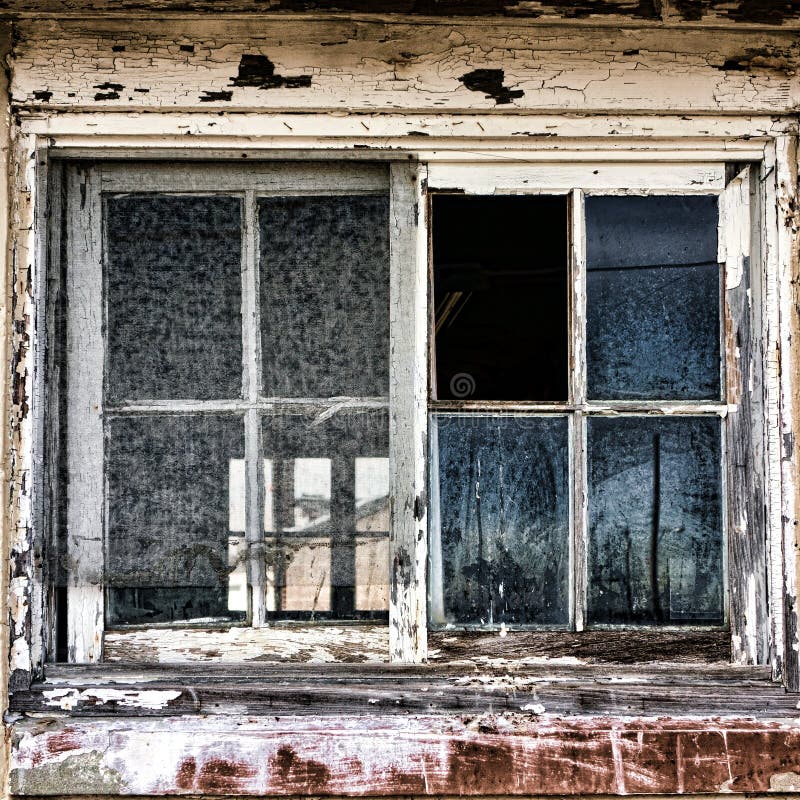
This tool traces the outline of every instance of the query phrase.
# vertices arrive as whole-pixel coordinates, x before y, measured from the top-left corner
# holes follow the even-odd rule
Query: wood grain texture
[[[726,417],[726,456],[729,605],[733,661],[748,663],[764,663],[768,658],[768,638],[765,499],[764,495],[763,360],[761,329],[762,270],[758,229],[753,230],[751,193],[755,192],[755,176],[750,168],[746,168],[732,179],[721,196],[720,255],[725,264],[724,343],[727,400],[731,411]]]
[[[444,662],[460,660],[547,658],[572,658],[588,663],[615,663],[628,664],[657,661],[694,663],[730,661],[730,632],[722,630],[696,631],[666,631],[652,628],[633,630],[594,630],[578,632],[513,631],[502,637],[498,632],[488,633],[473,631],[429,631],[430,658],[432,662]]]
[[[424,174],[415,163],[392,165],[390,185],[391,245],[390,304],[391,353],[390,366],[390,519],[390,660],[417,664],[427,658],[426,562],[427,552],[426,455],[427,451],[427,379],[426,370],[427,332],[427,261],[422,182]]]
[[[208,670],[169,667],[138,670],[133,665],[121,666],[103,675],[99,669],[62,668],[48,672],[48,679],[13,697],[12,712],[94,717],[204,715],[311,715],[333,717],[345,714],[381,715],[494,713],[519,712],[535,705],[539,714],[569,716],[589,714],[747,716],[763,719],[790,716],[796,709],[796,700],[761,672],[718,667],[701,669],[672,666],[668,669],[573,668],[556,662],[514,667],[454,666],[439,668],[382,667],[334,668],[325,673],[305,667]]]

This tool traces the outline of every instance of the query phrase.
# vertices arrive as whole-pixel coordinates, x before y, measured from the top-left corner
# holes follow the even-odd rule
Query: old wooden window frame
[[[670,641],[705,632],[711,641],[716,633],[727,632],[719,644],[729,635],[733,663],[763,663],[767,660],[766,521],[764,514],[764,458],[763,403],[758,398],[763,379],[758,331],[761,317],[761,224],[757,216],[757,167],[751,164],[719,164],[659,166],[657,171],[634,164],[594,167],[561,165],[556,169],[533,168],[527,165],[431,165],[428,172],[428,192],[456,192],[480,196],[505,195],[568,195],[570,233],[569,284],[569,392],[567,401],[546,403],[510,401],[438,400],[430,391],[429,410],[432,417],[437,413],[543,416],[566,415],[569,421],[570,471],[570,533],[569,628],[572,632],[626,630],[632,646],[657,656]],[[722,420],[723,625],[715,626],[588,625],[586,620],[588,524],[586,457],[587,420],[592,417],[655,416],[715,417]],[[594,196],[716,195],[719,199],[718,258],[720,265],[720,365],[722,399],[706,401],[628,401],[588,400],[586,390],[586,286],[585,197]],[[430,632],[439,640],[478,631],[499,630],[506,641],[492,651],[522,657],[535,638],[510,634],[506,625],[437,625]],[[429,384],[435,385],[434,333],[429,338]],[[518,626],[518,630],[535,630],[544,626]]]
[[[794,560],[791,554],[794,477],[780,438],[791,435],[792,383],[786,369],[780,373],[781,352],[778,342],[789,343],[791,301],[786,290],[795,262],[792,227],[778,223],[792,212],[788,203],[796,187],[794,134],[792,126],[777,119],[768,125],[749,119],[659,119],[656,127],[670,139],[651,140],[653,121],[631,118],[621,124],[639,141],[597,138],[616,132],[620,119],[532,118],[530,125],[558,124],[564,137],[554,148],[545,140],[531,140],[515,150],[503,140],[520,122],[499,118],[418,120],[413,115],[403,122],[403,129],[429,125],[432,137],[415,143],[413,152],[391,120],[380,121],[365,135],[357,120],[340,119],[326,129],[326,136],[338,130],[337,139],[314,138],[318,125],[315,115],[243,117],[237,144],[204,134],[205,126],[217,124],[214,116],[190,119],[198,135],[186,140],[182,114],[145,119],[134,133],[119,135],[127,126],[126,116],[105,116],[102,125],[86,115],[65,115],[52,120],[24,119],[15,135],[12,151],[12,242],[17,303],[13,308],[14,319],[28,319],[31,327],[18,322],[11,343],[16,373],[22,376],[21,390],[41,409],[41,380],[44,364],[42,341],[45,321],[35,311],[45,294],[43,265],[49,250],[42,222],[47,216],[48,158],[233,159],[248,155],[270,160],[351,158],[389,159],[411,179],[397,182],[397,190],[416,203],[397,224],[411,234],[402,242],[406,256],[414,259],[415,269],[403,273],[404,286],[416,299],[416,308],[424,308],[426,244],[416,229],[423,229],[426,168],[416,163],[465,163],[464,142],[447,138],[465,124],[476,128],[465,154],[473,166],[498,161],[533,164],[588,166],[635,159],[639,165],[735,161],[759,164],[758,217],[764,224],[761,255],[765,280],[764,361],[768,375],[766,423],[768,440],[770,637],[774,675],[785,675],[788,686],[796,684],[797,658],[793,645],[795,612],[789,603],[795,587]],[[13,461],[11,479],[23,491],[12,508],[12,617],[11,686],[24,685],[40,668],[43,655],[43,591],[28,533],[41,530],[42,478],[40,470],[42,415],[28,416],[24,405],[21,416],[12,416]],[[406,526],[404,559],[394,559],[392,570],[406,576],[392,602],[424,619],[424,604],[417,589],[424,562],[424,480],[423,437],[416,436],[409,452],[401,456],[417,492],[402,499],[421,516]],[[401,630],[395,619],[389,630],[392,660],[423,661],[427,653],[425,626]],[[426,409],[424,383],[415,360],[398,365],[398,371],[414,377],[403,401],[416,410],[416,432],[423,431]],[[418,315],[404,327],[419,351],[424,349],[426,321]],[[476,656],[493,650],[480,638],[460,642],[461,654]],[[435,650],[442,641],[433,634],[433,660],[451,657],[452,652]],[[517,652],[530,637],[519,634]],[[352,143],[370,151],[354,153]],[[25,485],[33,488],[29,504]],[[249,154],[235,147],[251,147]],[[221,141],[235,149],[220,148]],[[158,636],[148,644],[158,646]]]
[[[263,478],[253,464],[261,465],[259,417],[283,409],[308,407],[320,413],[345,408],[382,408],[389,411],[391,430],[413,428],[413,404],[403,403],[403,381],[396,373],[414,356],[406,352],[414,343],[408,332],[409,314],[404,302],[396,314],[397,297],[407,297],[398,268],[405,257],[401,250],[414,207],[415,177],[406,165],[335,162],[309,163],[167,165],[148,163],[55,163],[51,165],[49,195],[66,205],[64,222],[59,208],[51,212],[49,296],[53,299],[60,291],[55,260],[67,259],[66,294],[76,299],[68,304],[66,357],[76,368],[70,370],[66,390],[66,425],[68,441],[67,561],[70,566],[67,589],[67,649],[71,663],[90,663],[102,660],[105,634],[106,589],[102,582],[104,517],[103,414],[237,412],[245,415],[246,494],[247,539],[256,554],[262,544]],[[242,318],[244,322],[243,370],[245,395],[241,401],[160,401],[103,405],[103,369],[104,357],[103,309],[102,196],[135,192],[159,192],[176,195],[235,195],[243,200],[242,275]],[[390,397],[307,399],[266,397],[260,392],[261,375],[258,295],[257,198],[271,196],[332,196],[356,193],[389,195],[392,241],[390,257],[391,331]],[[218,627],[282,628],[283,622],[268,622],[264,566],[258,558],[250,558],[247,566],[252,598],[248,624],[226,623]],[[390,496],[395,499],[408,489],[409,471],[418,465],[405,452],[409,444],[396,435],[390,435]],[[371,627],[358,622],[334,621],[330,638],[347,628],[356,651]],[[50,435],[47,484],[58,492],[56,435]],[[399,611],[393,602],[389,614],[396,648],[405,648]],[[57,426],[59,398],[48,383],[49,427]],[[121,649],[140,626],[117,626],[116,636]],[[49,349],[48,375],[57,372],[57,346]],[[403,519],[392,527],[395,553],[402,545],[397,536],[403,534]],[[291,640],[298,625],[286,623],[284,636]],[[52,323],[56,312],[51,302],[46,313]],[[314,623],[305,630],[324,629],[324,624]],[[63,224],[69,234],[65,238],[58,228]],[[65,240],[67,254],[58,252]],[[188,627],[203,628],[209,624],[193,624]],[[167,625],[166,630],[188,626]],[[45,497],[45,506],[56,506]]]

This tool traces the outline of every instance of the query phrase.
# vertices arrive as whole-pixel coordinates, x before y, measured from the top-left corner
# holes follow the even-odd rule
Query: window
[[[103,632],[180,627],[200,630],[336,623],[339,631],[372,622],[395,638],[426,627],[442,629],[579,631],[614,627],[707,630],[734,643],[734,659],[764,660],[760,631],[744,630],[741,611],[747,577],[764,568],[758,396],[741,388],[760,381],[758,359],[741,359],[758,326],[758,264],[751,260],[751,168],[663,166],[654,188],[652,169],[634,165],[561,169],[431,165],[425,206],[415,166],[308,163],[177,165],[64,162],[59,247],[53,247],[48,309],[53,333],[49,364],[50,582],[56,634],[50,648],[61,661],[101,660]],[[394,660],[421,656],[407,643],[390,650]]]
[[[63,589],[55,597],[62,634],[56,645],[61,658],[94,659],[97,631],[176,624],[197,626],[262,625],[271,620],[331,620],[388,619],[389,203],[386,167],[287,165],[263,169],[183,170],[102,166],[66,167],[66,255],[60,287],[52,287],[53,316],[61,321],[66,347],[53,358],[60,375],[62,435],[60,495],[53,504],[55,575]]]

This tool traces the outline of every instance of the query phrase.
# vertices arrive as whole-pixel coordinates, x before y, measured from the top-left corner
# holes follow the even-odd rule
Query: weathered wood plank
[[[722,630],[696,631],[664,631],[654,628],[631,630],[595,630],[572,633],[568,632],[516,631],[503,635],[474,631],[429,631],[429,654],[432,662],[461,660],[572,657],[588,663],[618,663],[629,664],[652,661],[690,662],[730,661],[730,632]]]
[[[387,626],[354,625],[350,626],[298,626],[270,627],[272,628],[182,629],[158,628],[126,631],[118,630],[107,631],[105,635],[103,657],[106,662],[139,662],[162,663],[194,661],[307,662],[319,664],[338,661],[351,662],[384,662],[389,657],[389,630]]]
[[[426,498],[427,408],[427,243],[423,189],[425,170],[414,163],[392,164],[390,177],[391,238],[390,314],[391,338],[390,381],[390,520],[390,660],[400,662],[423,662],[427,656],[426,566],[427,554],[427,502]]]
[[[565,716],[585,714],[707,716],[766,718],[792,717],[798,702],[778,685],[766,681],[738,683],[684,680],[668,683],[638,675],[601,680],[533,673],[464,672],[444,675],[433,673],[417,675],[399,674],[351,676],[331,681],[312,677],[274,675],[262,682],[244,678],[184,682],[162,678],[143,683],[107,682],[74,685],[64,682],[35,684],[29,691],[15,694],[10,708],[12,712],[71,716],[166,716],[192,714],[210,714],[259,716],[279,714],[329,716],[344,714],[447,714],[517,712],[535,707],[535,713]]]
[[[753,236],[751,193],[755,191],[753,170],[748,166],[728,184],[720,199],[720,225],[719,238],[720,260],[724,265],[725,317],[723,321],[726,393],[730,411],[726,417],[726,476],[729,594],[729,607],[733,661],[747,663],[765,663],[769,656],[766,573],[766,532],[764,486],[763,382],[760,309],[763,293],[759,235]]]
[[[257,31],[247,20],[153,20],[133,33],[128,20],[21,20],[12,60],[12,101],[15,107],[112,111],[121,109],[202,110],[408,111],[425,110],[512,112],[550,109],[562,112],[616,111],[723,112],[790,112],[800,101],[800,50],[791,31],[761,30],[755,47],[752,34],[743,30],[717,31],[711,49],[707,31],[639,28],[601,29],[527,24],[510,20],[500,27],[467,21],[448,24],[320,19],[277,18]]]
[[[334,718],[268,716],[258,720],[232,720],[220,717],[109,721],[103,726],[92,720],[32,720],[17,724],[10,776],[10,793],[20,795],[118,794],[149,795],[395,796],[402,795],[570,795],[785,791],[797,787],[796,776],[800,769],[800,729],[795,725],[745,719],[691,720],[592,717],[564,720],[522,711],[515,714],[468,714],[443,720],[438,715],[346,716]]]

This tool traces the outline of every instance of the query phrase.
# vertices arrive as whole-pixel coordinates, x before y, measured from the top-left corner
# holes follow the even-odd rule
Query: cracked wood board
[[[428,110],[473,111],[522,110],[597,111],[750,112],[756,103],[761,112],[786,112],[800,103],[800,46],[790,31],[759,31],[757,48],[750,32],[734,29],[716,32],[712,47],[706,30],[598,29],[522,25],[511,20],[501,28],[453,20],[451,24],[275,19],[258,34],[246,20],[226,21],[153,21],[134,34],[126,21],[104,20],[22,21],[17,24],[17,40],[12,59],[12,101],[15,107],[103,110],[147,108],[169,109],[280,110],[401,111]]]

